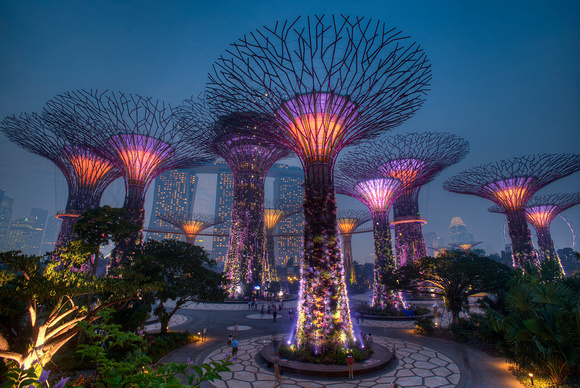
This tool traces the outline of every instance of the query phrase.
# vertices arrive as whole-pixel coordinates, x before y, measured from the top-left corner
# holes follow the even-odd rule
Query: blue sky
[[[447,230],[452,217],[461,216],[477,240],[498,250],[503,246],[503,216],[486,212],[491,202],[480,198],[444,192],[440,186],[446,178],[475,165],[532,153],[580,152],[580,1],[497,1],[477,2],[455,1],[285,1],[97,1],[0,1],[0,116],[41,110],[45,101],[62,92],[84,88],[110,89],[152,96],[174,104],[201,92],[212,63],[235,39],[261,26],[302,15],[341,13],[379,19],[409,35],[423,47],[432,64],[433,83],[423,108],[412,118],[392,132],[448,131],[462,136],[470,142],[472,151],[463,162],[444,171],[438,179],[424,188],[421,200],[422,215],[429,219],[425,229],[447,238]],[[28,215],[31,207],[45,208],[52,212],[65,206],[66,187],[60,174],[50,162],[19,149],[0,134],[0,188],[15,199],[15,218]],[[541,193],[580,191],[580,173],[547,186]],[[557,247],[570,246],[572,238],[561,220],[556,220],[553,232]],[[356,256],[369,254],[372,246],[368,235],[352,241]],[[123,199],[123,188],[117,184],[106,193],[104,201],[119,205]],[[563,213],[576,229],[580,231],[580,206]],[[339,198],[339,208],[363,207],[353,201]]]

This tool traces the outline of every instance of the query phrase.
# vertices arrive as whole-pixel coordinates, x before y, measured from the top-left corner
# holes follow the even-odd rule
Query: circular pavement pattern
[[[367,376],[356,377],[352,380],[341,378],[311,378],[288,374],[282,376],[283,386],[295,386],[304,388],[341,387],[373,387],[377,386],[388,387],[395,383],[404,388],[419,387],[429,387],[448,388],[455,387],[460,381],[460,371],[456,364],[446,356],[432,349],[413,342],[397,340],[378,336],[372,340],[391,350],[395,345],[397,360],[393,361],[395,368],[389,366],[383,371]],[[216,388],[253,388],[272,387],[275,381],[273,370],[256,361],[256,356],[265,342],[271,340],[271,336],[262,336],[257,338],[240,341],[238,356],[230,367],[230,372],[221,373],[222,381],[217,380],[212,383]],[[214,349],[205,359],[204,363],[223,359],[231,349],[228,345]]]

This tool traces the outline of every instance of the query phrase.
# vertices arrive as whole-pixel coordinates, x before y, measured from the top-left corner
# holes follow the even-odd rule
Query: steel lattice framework
[[[421,105],[431,77],[429,63],[423,51],[399,31],[387,28],[383,22],[342,16],[298,18],[293,21],[278,22],[271,28],[265,27],[253,32],[232,44],[226,55],[219,57],[210,76],[207,94],[213,109],[226,113],[238,111],[256,111],[272,115],[279,125],[264,134],[273,141],[293,149],[301,160],[305,173],[305,203],[304,252],[298,310],[296,341],[298,346],[324,352],[328,349],[344,347],[348,341],[354,340],[342,264],[337,243],[336,208],[332,175],[335,158],[344,147],[392,129],[408,119]]]
[[[124,206],[127,210],[129,220],[142,229],[144,220],[144,203],[146,190],[154,179],[160,174],[171,169],[194,167],[212,159],[199,144],[205,140],[199,135],[197,145],[190,141],[186,141],[182,133],[176,127],[172,108],[163,102],[139,95],[117,92],[90,90],[81,90],[68,92],[58,96],[48,102],[45,110],[47,119],[55,123],[58,134],[69,138],[72,142],[82,144],[93,150],[97,154],[113,163],[118,170],[122,172],[125,182],[126,194]],[[139,231],[118,244],[112,254],[112,264],[117,265],[122,262],[126,262],[142,239],[142,232]]]
[[[178,116],[182,127],[188,132],[188,128],[199,128],[205,131],[210,152],[224,159],[231,168],[234,178],[234,191],[232,209],[232,224],[230,232],[230,243],[225,262],[225,271],[228,277],[230,297],[240,293],[242,286],[250,282],[264,286],[271,281],[271,271],[266,252],[266,231],[265,227],[264,190],[266,176],[271,166],[279,160],[290,156],[292,150],[265,139],[256,128],[261,128],[265,131],[272,130],[276,123],[270,116],[253,112],[235,112],[222,116],[214,116],[203,98],[186,100],[179,109]],[[187,133],[188,139],[191,133]]]
[[[538,245],[539,257],[541,261],[552,260],[556,260],[563,272],[563,267],[557,254],[550,231],[550,227],[551,223],[555,217],[564,211],[576,205],[580,204],[580,193],[560,193],[558,194],[550,194],[535,196],[530,199],[525,207],[525,213],[527,221],[533,226],[536,232]],[[487,209],[491,212],[505,214],[504,208],[496,205]]]
[[[513,266],[518,267],[537,264],[537,257],[534,251],[530,233],[526,220],[525,207],[534,194],[547,184],[580,170],[580,155],[574,154],[534,154],[528,156],[518,157],[477,166],[456,175],[447,180],[443,186],[446,190],[457,193],[474,195],[489,199],[502,208],[507,217],[509,233],[512,244]]]
[[[398,267],[404,265],[427,255],[422,229],[422,225],[426,222],[420,215],[418,201],[418,197],[421,187],[435,179],[442,170],[462,160],[469,151],[469,142],[456,135],[445,133],[426,132],[403,134],[381,138],[361,145],[347,155],[348,164],[343,168],[343,175],[354,175],[362,165],[366,170],[377,171],[385,177],[401,180],[404,192],[395,199],[393,206],[394,219],[391,224],[395,230],[395,247]]]
[[[266,244],[267,258],[272,278],[273,280],[277,277],[275,253],[274,231],[280,222],[289,217],[299,213],[301,209],[298,208],[292,204],[289,204],[282,201],[265,201],[265,221],[266,237],[267,241]]]
[[[195,246],[195,240],[200,232],[208,228],[225,221],[221,218],[217,218],[211,215],[200,213],[187,214],[182,212],[174,212],[172,213],[159,214],[157,217],[161,220],[173,225],[181,230],[185,234],[187,242]]]
[[[109,161],[98,156],[90,149],[74,144],[55,133],[53,125],[36,113],[23,113],[19,117],[13,116],[6,117],[0,124],[0,129],[12,142],[33,153],[44,157],[52,161],[64,175],[68,186],[68,196],[66,209],[57,215],[63,220],[57,242],[56,247],[66,246],[74,236],[73,227],[80,215],[88,210],[98,207],[103,193],[107,186],[122,175]]]
[[[343,250],[343,264],[345,268],[346,278],[350,280],[350,284],[356,284],[356,279],[354,267],[354,263],[352,253],[352,234],[362,225],[372,219],[371,214],[363,210],[348,210],[346,211],[340,211],[338,215],[337,222],[338,228],[341,234],[344,249]]]

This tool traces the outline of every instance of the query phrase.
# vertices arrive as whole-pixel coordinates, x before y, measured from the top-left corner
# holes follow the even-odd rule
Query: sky
[[[108,89],[151,96],[175,105],[202,92],[211,65],[232,42],[255,29],[301,15],[332,14],[372,17],[402,30],[424,49],[432,65],[431,89],[422,108],[392,133],[433,131],[454,133],[470,141],[471,152],[463,161],[442,172],[439,178],[422,189],[420,200],[421,213],[427,220],[424,231],[432,231],[449,241],[448,228],[453,217],[461,217],[476,240],[489,252],[498,252],[505,244],[505,216],[486,212],[492,202],[482,198],[446,192],[441,187],[446,178],[476,165],[534,153],[561,153],[580,152],[580,2],[576,1],[423,1],[289,1],[226,0],[209,2],[196,0],[154,1],[26,1],[0,0],[0,118],[23,112],[40,112],[45,102],[60,93],[80,89]],[[24,151],[0,135],[0,188],[14,199],[14,218],[28,216],[32,207],[44,208],[53,213],[65,207],[67,191],[63,177],[50,161]],[[580,172],[544,187],[539,193],[580,192]],[[572,246],[572,234],[563,219],[555,219],[552,232],[557,248]],[[353,238],[354,259],[371,256],[372,244],[370,232]],[[117,181],[106,192],[101,203],[121,206],[124,194],[123,185]],[[563,213],[578,234],[580,230],[580,205]],[[339,195],[338,209],[365,208],[362,204]],[[211,197],[212,188],[209,183],[200,191],[200,199]],[[145,212],[150,213],[151,187]],[[298,166],[297,159],[287,162]]]

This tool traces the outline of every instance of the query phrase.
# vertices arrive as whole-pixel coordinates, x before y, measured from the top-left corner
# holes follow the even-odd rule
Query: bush
[[[383,316],[407,316],[404,312],[397,309],[393,307],[388,307],[382,308],[377,306],[373,307],[365,303],[360,303],[355,309],[357,312],[370,315]],[[427,314],[431,311],[429,309],[424,307],[419,306],[414,309],[414,314],[418,316]]]
[[[145,339],[148,343],[147,354],[152,360],[155,363],[165,355],[174,350],[191,343],[199,341],[198,337],[187,332],[170,332],[166,335],[154,334],[146,336]]]
[[[414,333],[419,334],[428,334],[432,332],[433,332],[434,328],[433,320],[430,318],[425,317],[421,317],[415,321],[415,326]]]
[[[278,350],[280,357],[283,358],[295,361],[319,364],[327,364],[346,365],[346,349],[342,349],[334,351],[330,351],[324,354],[315,354],[313,350],[309,348],[298,349],[293,345],[281,345]],[[366,360],[372,355],[373,351],[367,343],[364,348],[354,346],[348,349],[352,351],[355,362],[360,362]]]

